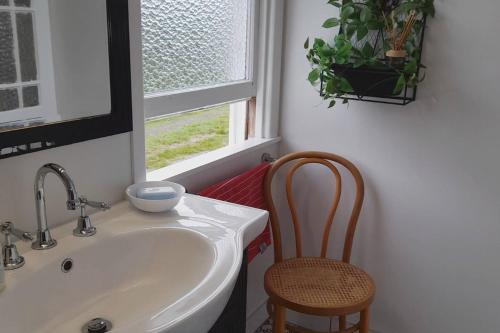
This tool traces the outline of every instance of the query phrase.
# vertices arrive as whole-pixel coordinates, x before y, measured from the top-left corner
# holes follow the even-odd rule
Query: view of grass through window
[[[227,146],[229,142],[229,105],[219,106],[186,113],[171,115],[146,121],[146,164],[148,171],[156,170],[174,163],[183,160],[211,151]]]

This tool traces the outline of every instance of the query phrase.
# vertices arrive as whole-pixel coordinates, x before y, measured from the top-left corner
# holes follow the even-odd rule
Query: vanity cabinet
[[[244,256],[244,257],[237,281],[231,296],[223,312],[215,324],[208,333],[244,333],[246,330],[246,309],[247,287],[247,265],[248,263],[246,250]]]

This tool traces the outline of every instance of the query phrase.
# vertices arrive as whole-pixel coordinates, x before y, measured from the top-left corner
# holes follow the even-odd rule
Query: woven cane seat
[[[318,315],[331,316],[342,315],[360,311],[370,305],[373,299],[375,291],[375,286],[373,281],[367,273],[352,265],[331,259],[317,257],[312,258],[294,258],[275,264],[268,269],[265,275],[265,289],[273,303],[299,312]]]

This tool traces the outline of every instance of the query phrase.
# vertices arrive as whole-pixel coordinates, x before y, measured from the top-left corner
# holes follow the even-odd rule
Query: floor
[[[261,327],[254,332],[256,333],[272,333],[272,326],[269,320],[267,320],[267,321],[263,323]]]
[[[272,326],[269,320],[264,323],[263,323],[261,327],[256,330],[255,333],[272,333]]]

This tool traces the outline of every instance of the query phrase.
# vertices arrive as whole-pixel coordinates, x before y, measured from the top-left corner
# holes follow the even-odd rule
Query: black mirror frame
[[[130,54],[128,1],[118,0],[106,0],[108,33],[110,74],[111,114],[102,115],[50,124],[3,132],[0,132],[0,159],[21,155],[33,152],[72,144],[84,141],[125,133],[132,131],[132,100]],[[7,148],[12,148],[11,152],[1,153]]]

